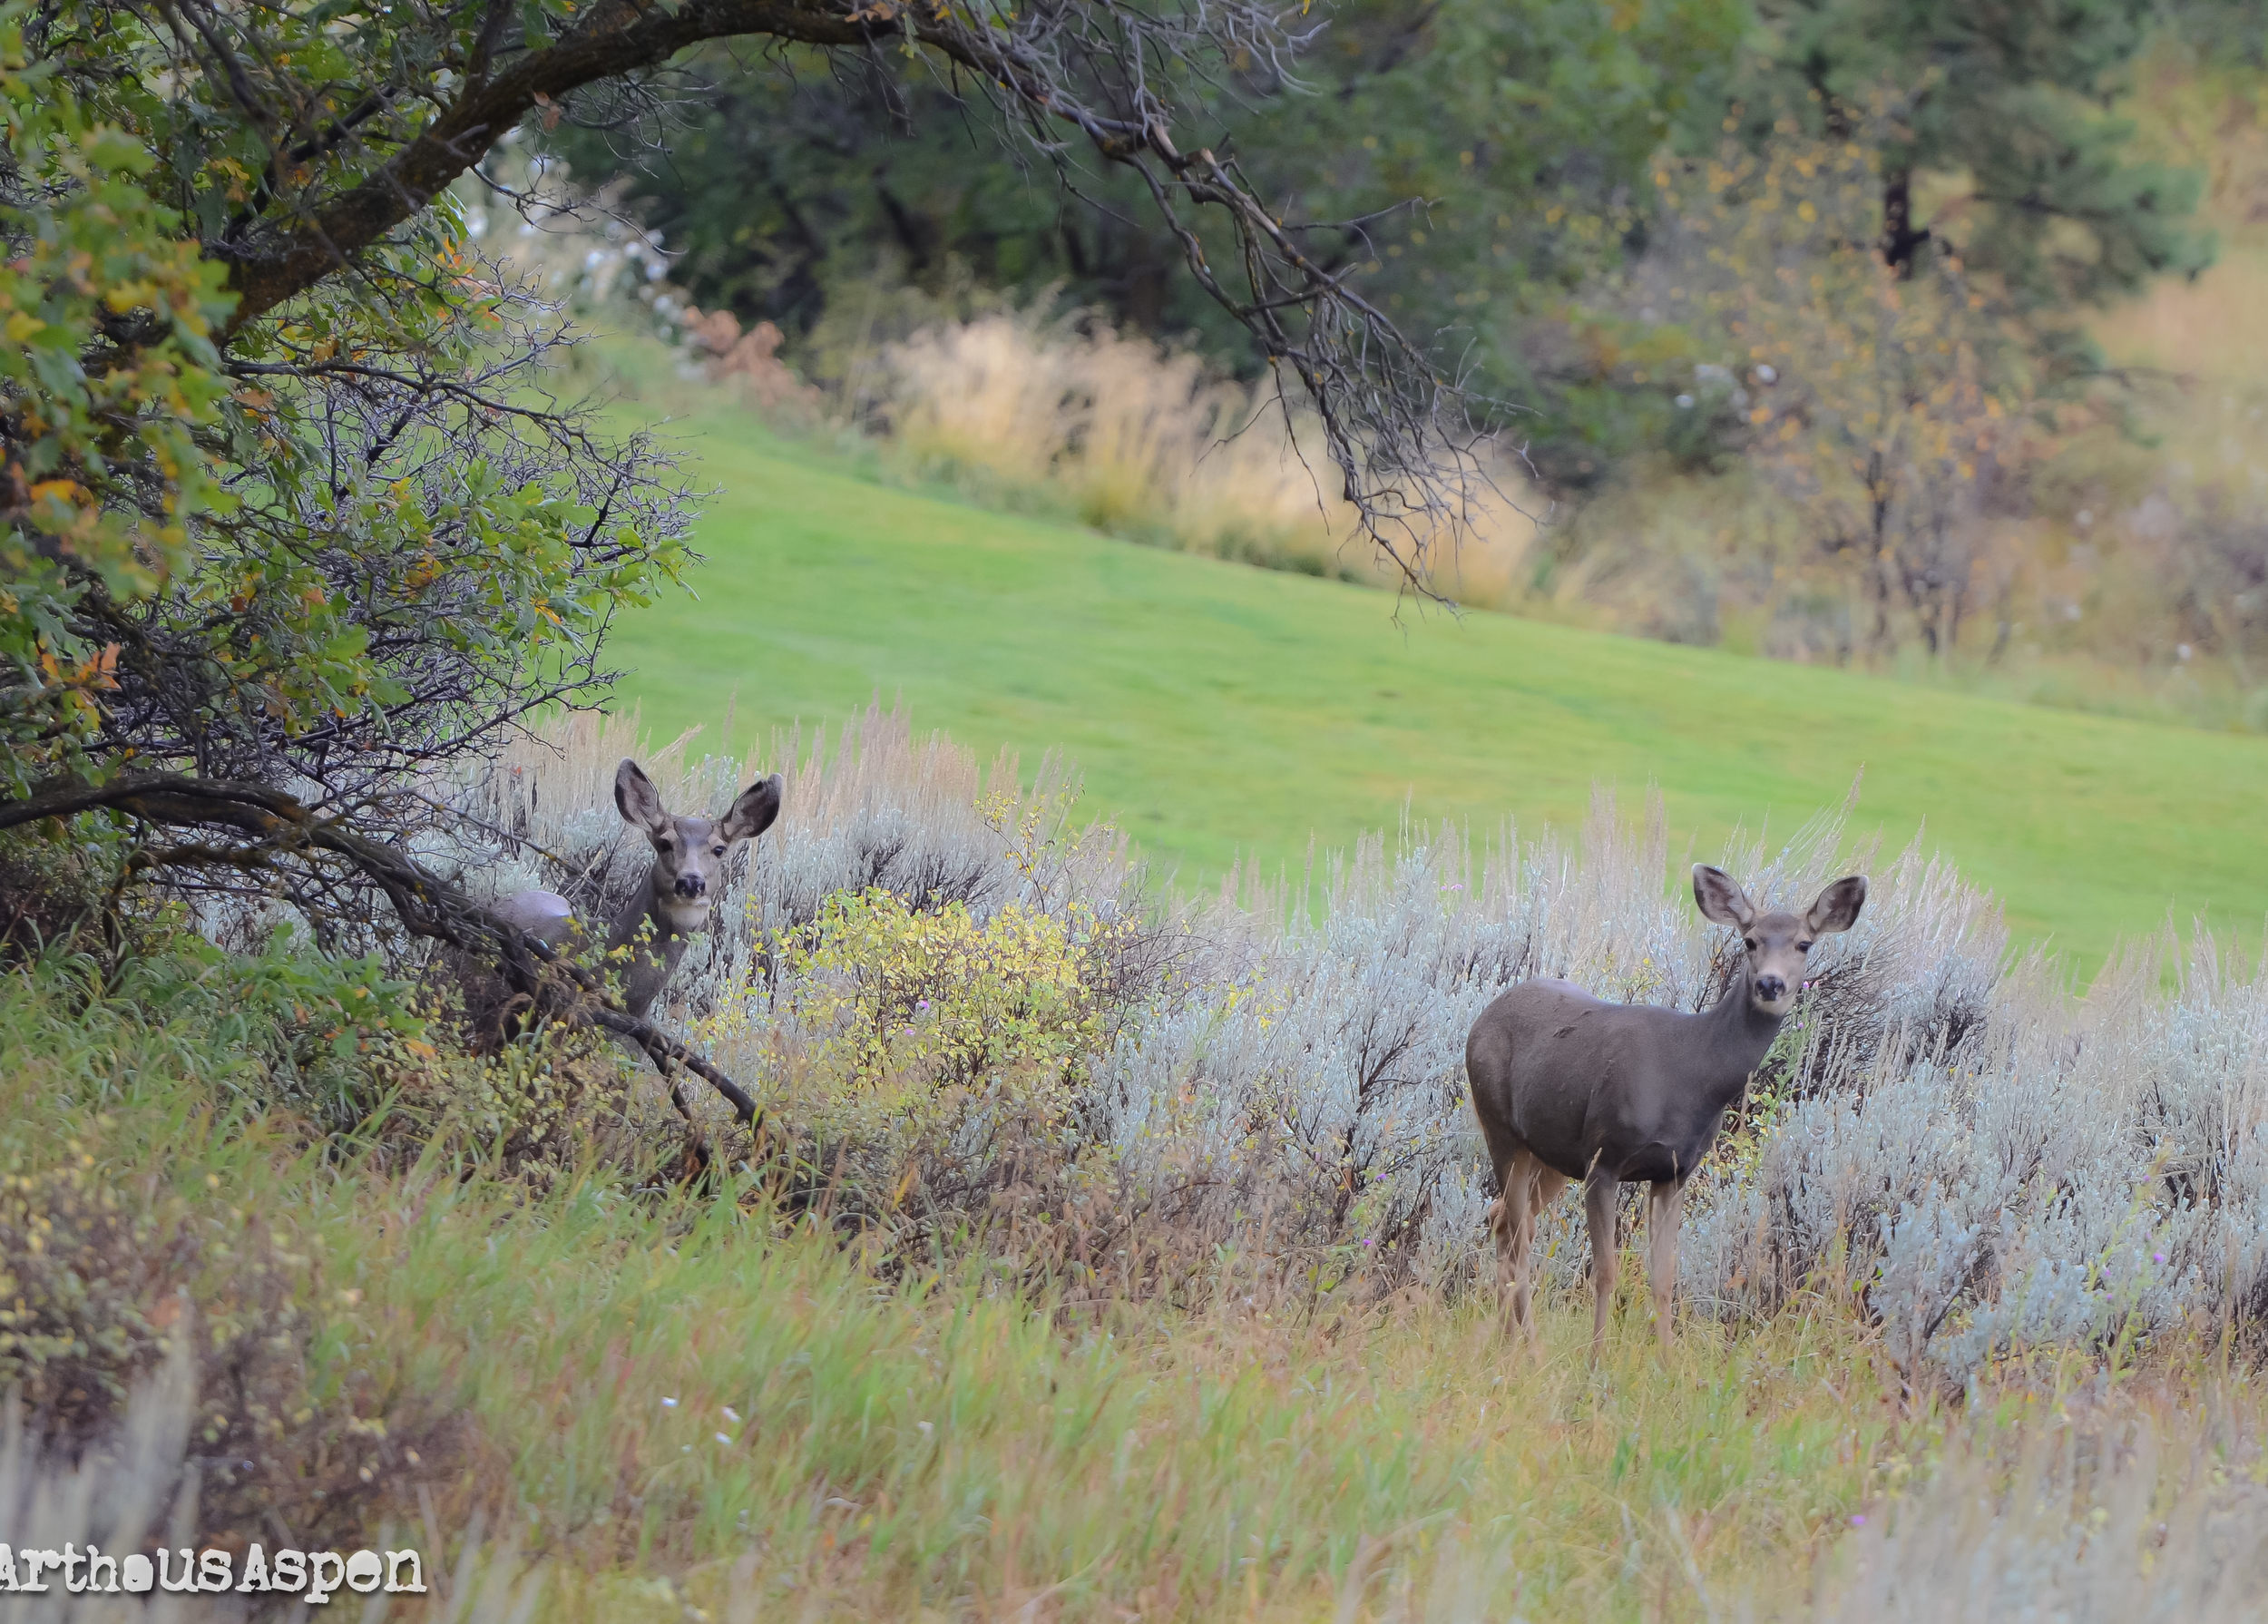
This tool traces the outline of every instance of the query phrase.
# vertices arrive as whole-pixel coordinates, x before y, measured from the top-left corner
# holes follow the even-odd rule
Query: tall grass
[[[2017,1618],[2219,1623],[2257,1618],[2268,1608],[2268,1494],[2256,1438],[2232,1432],[2221,1415],[2185,1416],[2110,1405],[2107,1413],[2044,1415],[2030,1428],[1960,1435],[1917,1492],[1894,1501],[1843,1544],[1816,1616],[1833,1624],[1917,1619],[1967,1624]]]
[[[842,1251],[809,1237],[780,1242],[724,1207],[686,1228],[586,1189],[504,1232],[442,1195],[372,1251],[372,1274],[403,1317],[446,1349],[468,1402],[511,1458],[530,1526],[567,1566],[592,1572],[634,1560],[685,1572],[688,1598],[713,1607],[729,1587],[757,1585],[764,1609],[835,1615],[1108,1616],[1115,1605],[1156,1617],[1375,1615],[1395,1600],[1448,1612],[1470,1567],[1487,1578],[1481,1596],[1621,1611],[1666,1583],[1688,1595],[1684,1562],[1694,1554],[1725,1582],[1773,1584],[1756,1554],[1810,1548],[1860,1508],[1894,1415],[1865,1350],[1797,1320],[1738,1344],[1705,1329],[1664,1369],[1637,1344],[1618,1352],[1610,1399],[1586,1372],[1573,1316],[1553,1321],[1548,1362],[1533,1371],[1506,1362],[1492,1312],[1416,1299],[1383,1312],[1305,1316],[1293,1301],[1235,1302],[1201,1315],[1020,1301],[974,1267],[929,1271],[885,1294]],[[1673,1542],[1664,1509],[1683,1508],[1685,1552]]]
[[[1230,559],[1387,585],[1396,578],[1363,541],[1330,468],[1315,460],[1322,435],[1307,413],[1266,381],[1251,387],[1222,379],[1196,352],[1166,349],[1143,338],[1054,318],[1042,306],[939,323],[885,346],[859,377],[856,407],[910,456],[942,472],[1061,493],[1079,520],[1098,529]],[[1461,602],[1495,602],[1515,589],[1537,544],[1536,504],[1509,457],[1495,473],[1502,489],[1481,493],[1471,533],[1440,549],[1441,588]]]
[[[1201,1310],[1020,1291],[981,1255],[877,1277],[856,1249],[742,1190],[664,1197],[596,1165],[536,1196],[480,1166],[317,1165],[240,1128],[171,1144],[168,1172],[219,1203],[299,1214],[344,1344],[379,1348],[476,1429],[478,1442],[384,1540],[421,1549],[435,1597],[386,1616],[442,1619],[954,1618],[1491,1619],[1568,1610],[1614,1619],[1996,1616],[2028,1586],[2076,1617],[2095,1586],[2139,1606],[2240,1608],[2257,1597],[2263,1409],[2257,1384],[2194,1355],[2161,1358],[2149,1377],[2106,1384],[2085,1358],[1978,1388],[1962,1412],[1908,1393],[1882,1341],[1822,1297],[1753,1327],[1696,1323],[1665,1361],[1635,1313],[1594,1375],[1580,1311],[1549,1307],[1540,1360],[1510,1353],[1492,1301],[1411,1291],[1365,1303],[1285,1287],[1256,1267]],[[70,1459],[41,1452],[17,1425],[0,1439],[0,1511],[15,1543],[124,1545],[169,1517],[189,1423],[185,1340],[126,1408],[119,1431]],[[100,1114],[126,1128],[229,1060],[162,999],[132,1020],[166,1032],[180,1074],[162,1091],[106,1091],[93,1070],[59,1066],[48,1107],[58,1146]],[[42,1049],[73,1042],[70,999],[16,974],[0,999]],[[109,1618],[3,1597],[14,1618]],[[230,1616],[221,1599],[161,1601],[186,1619]]]

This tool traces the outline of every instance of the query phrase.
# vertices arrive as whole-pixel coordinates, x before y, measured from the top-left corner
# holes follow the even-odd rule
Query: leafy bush
[[[1074,1087],[1101,1035],[1102,1014],[1086,968],[1092,946],[1075,935],[1083,910],[1074,903],[1069,922],[1012,903],[980,925],[959,900],[923,912],[887,889],[830,897],[818,920],[781,954],[779,980],[810,1044],[810,1061],[891,1111],[906,1109],[914,1092],[970,1087],[1007,1071],[1030,1072]]]
[[[757,1082],[768,1110],[789,1129],[806,1163],[826,1179],[841,1213],[928,1231],[982,1221],[997,1197],[1016,1205],[1044,1186],[1051,1207],[1096,1169],[1089,1071],[1105,1041],[1107,971],[1115,934],[1075,900],[1058,914],[1012,902],[980,922],[961,900],[927,909],[881,888],[838,895],[780,947],[772,981],[703,1024],[703,1036]]]
[[[68,1165],[27,1168],[15,1159],[0,1171],[0,1384],[19,1389],[42,1427],[80,1435],[106,1421],[126,1396],[129,1382],[159,1357],[164,1345],[161,1326],[150,1317],[169,1318],[168,1288],[187,1273],[197,1247],[181,1230],[179,1213],[155,1213],[147,1202],[125,1200],[75,1140],[64,1147],[76,1155]]]

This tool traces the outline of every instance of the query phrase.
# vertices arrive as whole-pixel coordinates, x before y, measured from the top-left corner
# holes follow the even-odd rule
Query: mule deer
[[[1648,1181],[1649,1275],[1657,1332],[1665,1350],[1669,1344],[1680,1202],[1686,1180],[1709,1151],[1725,1114],[1770,1047],[1803,984],[1805,956],[1818,936],[1852,928],[1866,898],[1866,879],[1848,876],[1828,886],[1804,914],[1759,913],[1737,884],[1718,868],[1702,865],[1692,871],[1696,900],[1704,917],[1743,933],[1742,971],[1720,1002],[1703,1013],[1604,1003],[1565,980],[1535,979],[1510,989],[1482,1012],[1468,1037],[1467,1071],[1475,1109],[1502,1193],[1489,1213],[1502,1281],[1510,1291],[1507,1333],[1537,1337],[1530,1296],[1536,1215],[1571,1181],[1581,1180],[1593,1260],[1593,1364],[1599,1359],[1618,1273],[1617,1196],[1623,1181]]]
[[[625,758],[618,768],[613,793],[623,821],[647,836],[654,853],[651,867],[611,924],[604,945],[610,954],[624,951],[624,1004],[629,1013],[642,1018],[685,954],[689,933],[706,926],[713,896],[721,888],[723,866],[735,846],[758,836],[776,820],[781,805],[782,779],[777,773],[746,788],[719,820],[668,814],[657,789],[635,761]],[[516,893],[497,906],[499,915],[554,947],[570,946],[583,934],[566,899],[545,890]]]
[[[777,773],[745,788],[720,820],[673,816],[666,812],[657,789],[635,761],[625,758],[618,768],[614,788],[615,802],[624,821],[648,836],[655,858],[645,878],[611,924],[606,946],[610,953],[627,948],[630,957],[624,974],[625,1008],[642,1017],[685,954],[689,933],[706,927],[714,894],[721,888],[724,865],[734,846],[759,835],[776,820],[781,806],[782,780]]]

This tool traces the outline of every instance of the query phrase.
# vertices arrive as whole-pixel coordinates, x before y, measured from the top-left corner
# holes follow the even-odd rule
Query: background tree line
[[[1753,148],[1790,115],[1817,138],[1865,137],[1878,161],[1871,234],[1902,275],[1941,246],[1912,212],[1917,173],[1969,171],[1964,254],[1970,274],[1995,279],[2054,365],[2076,377],[2089,368],[2071,314],[2209,259],[2211,244],[2191,224],[2197,180],[2136,150],[2132,126],[2107,109],[2119,75],[2161,25],[2223,31],[2238,49],[2240,7],[2212,3],[2171,12],[2146,0],[2015,0],[1980,6],[1929,0],[1530,0],[1351,1],[1291,74],[1235,70],[1209,84],[1193,126],[1232,145],[1256,193],[1318,219],[1348,220],[1325,261],[1464,364],[1478,392],[1503,404],[1551,484],[1579,488],[1626,451],[1667,437],[1669,396],[1628,389],[1580,343],[1586,299],[1603,272],[1642,259],[1661,227],[1656,160],[1713,152],[1727,131]],[[1131,179],[1002,142],[953,84],[899,53],[831,63],[791,51],[758,57],[719,47],[689,66],[698,91],[672,100],[659,163],[646,126],[560,124],[546,139],[586,180],[621,176],[633,209],[675,257],[670,274],[702,306],[780,325],[792,347],[847,290],[880,274],[937,289],[958,271],[993,289],[1050,289],[1153,335],[1192,336],[1227,367],[1249,374],[1263,357],[1174,268],[1180,249],[1140,208]]]
[[[1638,0],[1615,5],[1353,2],[1336,8],[1291,73],[1236,67],[1204,83],[1191,119],[1273,207],[1345,225],[1315,239],[1325,267],[1428,343],[1470,390],[1553,524],[1517,564],[1463,569],[1452,592],[1633,630],[1810,658],[1995,661],[2027,648],[2133,671],[2210,655],[2219,698],[2182,701],[2191,715],[2267,725],[2268,534],[2229,517],[2246,499],[2219,476],[2159,493],[2180,514],[2102,559],[2109,533],[2073,515],[2144,504],[2127,452],[2175,432],[2161,406],[2188,383],[2111,367],[2094,336],[2103,314],[2165,279],[2192,278],[2215,260],[2215,222],[2199,212],[2211,152],[2170,144],[2131,115],[2137,84],[2171,50],[2256,122],[2263,35],[2249,8],[2220,0]],[[1003,144],[952,80],[902,53],[838,58],[702,54],[668,104],[553,125],[543,142],[658,235],[685,300],[782,330],[786,357],[855,416],[872,406],[875,350],[993,298],[1049,307],[1197,354],[1230,378],[1263,378],[1266,350],[1172,270],[1184,246],[1141,209],[1138,187],[1075,151]],[[1282,543],[1275,554],[1307,568],[1318,547]]]

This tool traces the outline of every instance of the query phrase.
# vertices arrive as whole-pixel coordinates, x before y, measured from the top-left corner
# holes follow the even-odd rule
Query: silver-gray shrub
[[[1461,1288],[1489,1277],[1482,1220],[1492,1184],[1463,1093],[1464,1034],[1488,1000],[1526,976],[1563,975],[1610,998],[1701,1009],[1725,986],[1733,943],[1697,917],[1655,798],[1636,823],[1602,793],[1575,837],[1414,826],[1365,841],[1296,885],[1239,876],[1202,904],[1149,902],[1118,836],[1069,818],[1070,780],[1051,767],[1035,789],[876,709],[828,741],[777,738],[764,762],[671,750],[647,761],[674,808],[712,812],[759,769],[788,775],[783,818],[734,879],[706,955],[697,949],[668,998],[690,1030],[728,1004],[760,1029],[733,1046],[751,1057],[794,1038],[799,1003],[775,952],[834,892],[884,886],[921,908],[959,904],[982,921],[1009,904],[1113,924],[1121,960],[1110,1039],[1080,1071],[1077,1148],[1108,1157],[1118,1201],[1166,1215],[1189,1236],[1310,1277]],[[1837,873],[1869,872],[1872,895],[1857,928],[1815,949],[1811,989],[1753,1086],[1744,1119],[1688,1196],[1681,1277],[1692,1309],[1731,1320],[1773,1314],[1799,1291],[1835,1290],[1880,1324],[1893,1357],[1956,1379],[2014,1348],[2129,1342],[2185,1326],[2256,1325],[2268,1309],[2268,982],[2231,968],[2203,935],[2165,986],[2170,943],[2125,957],[2077,999],[2038,954],[2012,959],[1997,906],[1917,843],[1891,859],[1849,836],[1847,804],[1774,845],[1745,836],[1710,855],[1768,905],[1800,905]],[[642,873],[644,846],[621,828],[607,786],[633,730],[586,719],[534,740],[452,795],[481,834],[452,836],[471,885],[546,884],[601,910]],[[1569,1200],[1543,1234],[1549,1275],[1569,1285],[1585,1265]]]
[[[781,933],[811,924],[830,895],[880,886],[931,908],[958,902],[983,919],[1011,901],[1060,911],[1077,901],[1110,918],[1139,905],[1139,882],[1120,839],[1108,828],[1067,826],[1077,789],[1051,758],[1029,788],[1019,787],[1013,756],[998,758],[988,770],[942,737],[916,738],[904,713],[875,707],[808,742],[790,729],[746,759],[721,751],[694,756],[692,733],[655,752],[641,749],[636,719],[580,714],[539,729],[473,774],[439,788],[455,817],[438,822],[426,858],[482,896],[536,886],[561,892],[584,919],[608,919],[640,885],[653,856],[645,837],[624,826],[611,798],[615,767],[625,756],[640,758],[673,813],[719,816],[738,789],[766,771],[782,772],[786,811],[756,851],[737,856],[707,944],[691,950],[664,999],[679,1021],[712,1013],[725,990],[769,977],[768,956]]]
[[[1720,1181],[1688,1224],[1684,1254],[1695,1291],[1724,1312],[1768,1313],[1798,1286],[1832,1274],[1882,1321],[1892,1354],[1911,1372],[1927,1363],[1960,1378],[1995,1356],[2028,1346],[2116,1344],[2175,1331],[2256,1325],[2268,1315],[2268,976],[2234,974],[2202,937],[2166,993],[2159,985],[2172,942],[2115,964],[2083,1001],[2056,995],[2037,973],[2013,975],[1999,989],[1987,1024],[1950,1053],[1889,1053],[1794,1107],[1763,1142],[1753,1163]]]

